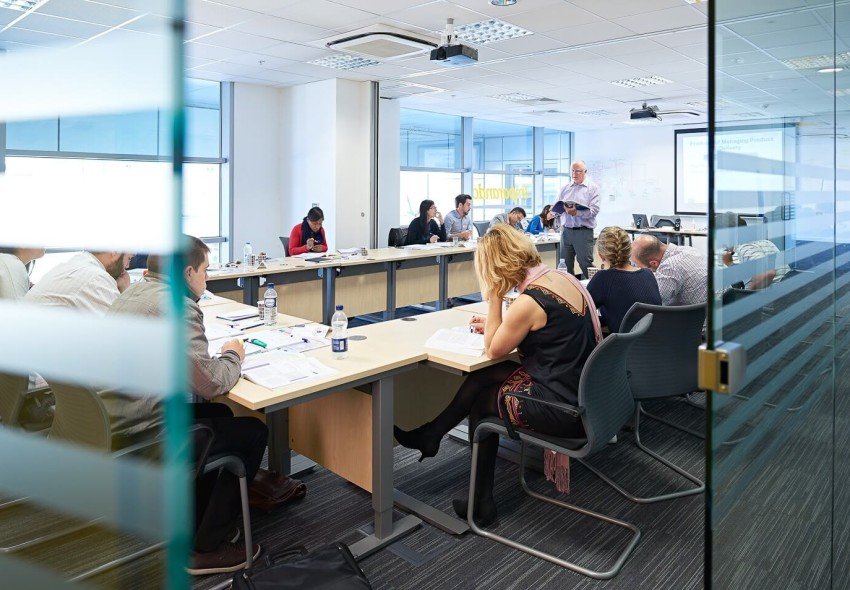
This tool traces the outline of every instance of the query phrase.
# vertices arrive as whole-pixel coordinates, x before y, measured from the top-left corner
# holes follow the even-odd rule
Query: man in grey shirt
[[[707,302],[707,261],[700,251],[692,247],[661,243],[655,236],[643,234],[636,237],[632,245],[631,260],[637,267],[650,269],[654,272],[661,296],[663,305],[681,306]]]
[[[131,314],[145,316],[162,316],[172,288],[182,290],[187,330],[191,391],[206,400],[228,393],[240,379],[244,348],[241,341],[236,339],[223,343],[218,357],[211,357],[203,320],[203,311],[197,303],[206,288],[209,249],[200,239],[188,236],[189,246],[181,284],[170,286],[167,278],[162,272],[163,260],[155,256],[148,257],[148,272],[143,280],[132,285],[121,294],[109,310],[109,314]],[[196,514],[194,551],[190,557],[189,574],[200,574],[235,571],[245,566],[246,556],[244,543],[237,544],[234,524],[241,511],[238,479],[227,470],[200,476],[195,483]],[[259,468],[267,442],[267,427],[254,417],[235,417],[227,405],[216,403],[191,403],[194,423],[210,428],[213,433],[210,455],[227,453],[239,456],[244,462],[248,481],[253,480]],[[113,425],[127,435],[138,434],[143,428],[156,429],[162,425],[162,407],[155,398],[134,397],[116,392],[101,392]],[[257,556],[261,548],[256,543],[252,551]]]
[[[456,209],[448,213],[445,217],[444,226],[448,239],[456,237],[465,240],[470,239],[472,234],[472,225],[470,213],[472,205],[472,196],[465,194],[460,194],[455,197]]]
[[[490,227],[496,224],[506,224],[510,225],[519,231],[523,231],[522,221],[527,217],[525,210],[520,207],[514,207],[511,211],[498,214],[491,220]]]

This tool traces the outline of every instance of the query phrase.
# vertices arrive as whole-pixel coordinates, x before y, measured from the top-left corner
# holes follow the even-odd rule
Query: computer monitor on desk
[[[640,229],[649,227],[649,222],[645,214],[632,214],[634,227]]]
[[[681,228],[681,220],[679,216],[663,216],[653,215],[650,221],[651,227],[657,228],[666,227],[672,228],[678,232]]]

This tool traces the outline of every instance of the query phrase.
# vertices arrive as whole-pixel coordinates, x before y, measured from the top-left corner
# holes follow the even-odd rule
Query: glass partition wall
[[[706,577],[713,588],[850,588],[847,563],[850,552],[850,434],[850,375],[846,356],[850,337],[850,222],[848,124],[850,84],[846,71],[850,30],[847,3],[794,0],[776,3],[711,0],[709,38],[712,115],[709,144],[712,171],[710,251],[714,297],[709,301],[708,348],[730,350],[739,344],[747,354],[739,383],[733,365],[729,370],[732,395],[709,395],[709,440],[708,553]],[[764,129],[780,130],[774,137],[778,148],[771,157],[744,155],[723,140],[723,128],[744,123],[753,127],[741,140],[762,141]]]
[[[115,313],[108,306],[132,280],[125,269],[133,253],[160,255],[168,285],[181,285],[181,163],[183,159],[182,1],[156,1],[138,7],[163,16],[149,21],[145,34],[101,34],[85,42],[40,49],[21,47],[0,54],[0,255],[4,288],[0,290],[0,567],[4,588],[58,588],[75,581],[92,588],[187,588],[185,568],[190,545],[190,448],[187,431],[182,288],[169,289],[158,318]],[[44,154],[14,155],[6,149],[6,128],[13,143],[30,141],[28,149],[49,151],[61,148],[44,139],[57,132],[56,125],[64,125],[63,145],[70,150],[138,152],[149,149],[169,156],[154,163],[157,170],[140,176],[126,175],[125,163],[99,160],[49,159]],[[91,277],[76,289],[46,288],[55,275],[35,273],[46,246],[65,251],[66,266]],[[153,136],[131,133],[125,125],[138,129],[139,117],[159,132]],[[205,220],[192,214],[190,223],[200,228]],[[203,183],[204,172],[194,172],[192,183]],[[45,288],[29,291],[32,278]]]

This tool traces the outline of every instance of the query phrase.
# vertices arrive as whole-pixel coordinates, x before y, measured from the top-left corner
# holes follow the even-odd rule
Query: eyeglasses
[[[437,209],[436,206],[432,206],[428,209],[431,210],[435,210]]]
[[[572,174],[582,174],[586,173],[586,170],[572,170]]]

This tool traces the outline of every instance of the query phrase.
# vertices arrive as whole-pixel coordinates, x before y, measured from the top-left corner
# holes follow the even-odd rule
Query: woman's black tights
[[[481,420],[498,415],[497,397],[500,386],[520,365],[514,362],[507,361],[470,374],[461,386],[451,402],[429,425],[433,433],[441,438],[465,418],[469,418],[470,443],[475,430]],[[482,498],[491,497],[493,492],[495,462],[498,450],[499,438],[497,434],[489,434],[479,442],[476,488],[477,496]]]

